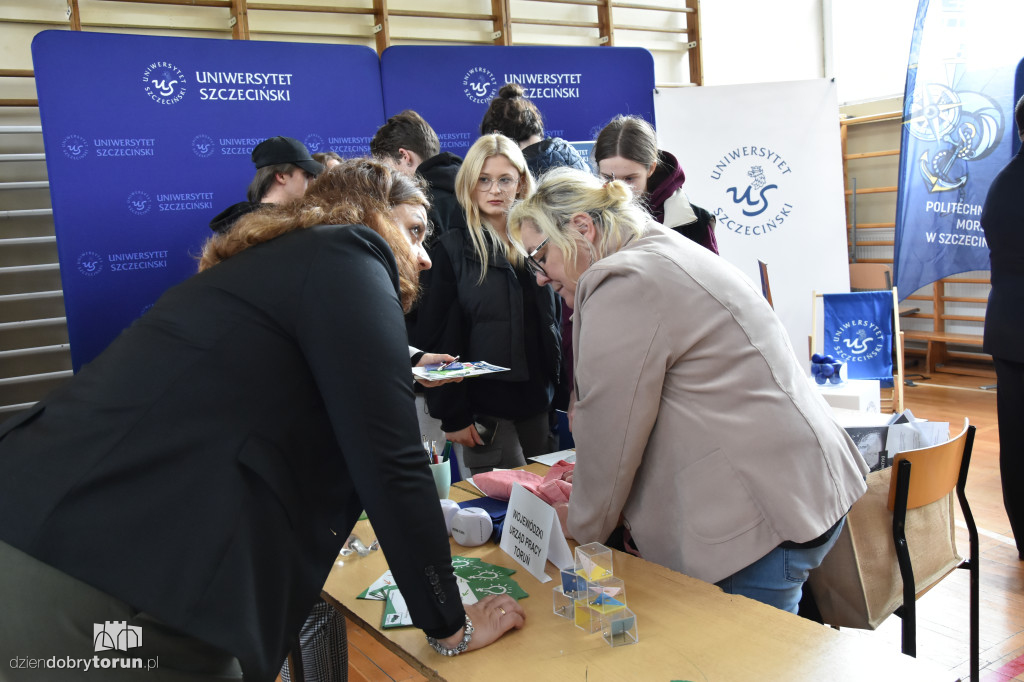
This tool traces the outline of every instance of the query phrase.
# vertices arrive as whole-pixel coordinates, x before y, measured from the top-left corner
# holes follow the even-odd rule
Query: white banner
[[[759,287],[758,259],[767,263],[774,308],[786,327],[799,360],[806,359],[811,326],[813,291],[832,293],[849,291],[845,209],[838,107],[834,82],[824,79],[804,81],[662,90],[654,97],[659,147],[674,154],[687,175],[684,189],[691,201],[717,216],[716,235],[722,256],[741,270]]]

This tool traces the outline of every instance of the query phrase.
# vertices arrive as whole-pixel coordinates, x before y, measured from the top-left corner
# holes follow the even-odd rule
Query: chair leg
[[[967,567],[969,571],[970,582],[970,674],[972,682],[977,682],[980,678],[980,556],[977,526],[965,494],[966,482],[973,446],[976,428],[969,425],[956,491],[968,532],[970,558]]]
[[[903,585],[903,604],[899,612],[902,622],[902,653],[916,658],[916,586],[905,533],[905,525],[910,476],[911,462],[905,459],[900,461],[894,473],[897,477],[893,522],[893,539]]]

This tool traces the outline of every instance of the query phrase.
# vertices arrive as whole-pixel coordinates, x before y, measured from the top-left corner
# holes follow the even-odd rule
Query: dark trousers
[[[465,464],[473,475],[490,471],[496,468],[509,469],[525,465],[527,458],[549,453],[558,449],[551,430],[547,411],[533,416],[515,420],[496,418],[497,427],[493,441],[488,445],[480,445],[462,450]]]
[[[114,682],[145,680],[155,682],[241,681],[242,675],[237,660],[223,651],[171,628],[126,603],[88,585],[0,541],[0,644],[4,652],[0,659],[0,680]]]
[[[1024,560],[1024,363],[1005,360],[993,357],[997,378],[997,407],[1000,450],[999,462],[1004,504],[1020,556]]]

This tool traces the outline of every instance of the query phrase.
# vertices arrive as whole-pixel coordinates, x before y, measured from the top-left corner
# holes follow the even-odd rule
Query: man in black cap
[[[242,216],[254,210],[264,203],[275,204],[286,203],[300,199],[305,192],[309,180],[317,176],[324,170],[324,166],[312,158],[307,148],[295,138],[279,136],[263,140],[253,149],[252,159],[257,171],[248,189],[248,201],[237,203],[224,210],[211,220],[210,227],[214,232],[225,232]]]

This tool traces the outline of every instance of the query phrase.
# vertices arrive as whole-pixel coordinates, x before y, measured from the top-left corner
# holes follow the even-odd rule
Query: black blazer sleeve
[[[441,510],[420,440],[411,386],[407,337],[396,289],[397,272],[392,253],[383,239],[366,227],[331,229],[332,235],[314,258],[301,296],[298,341],[314,375],[354,485],[379,538],[390,567],[408,605],[415,624],[432,636],[448,637],[464,624],[464,613],[452,569],[450,551]]]

